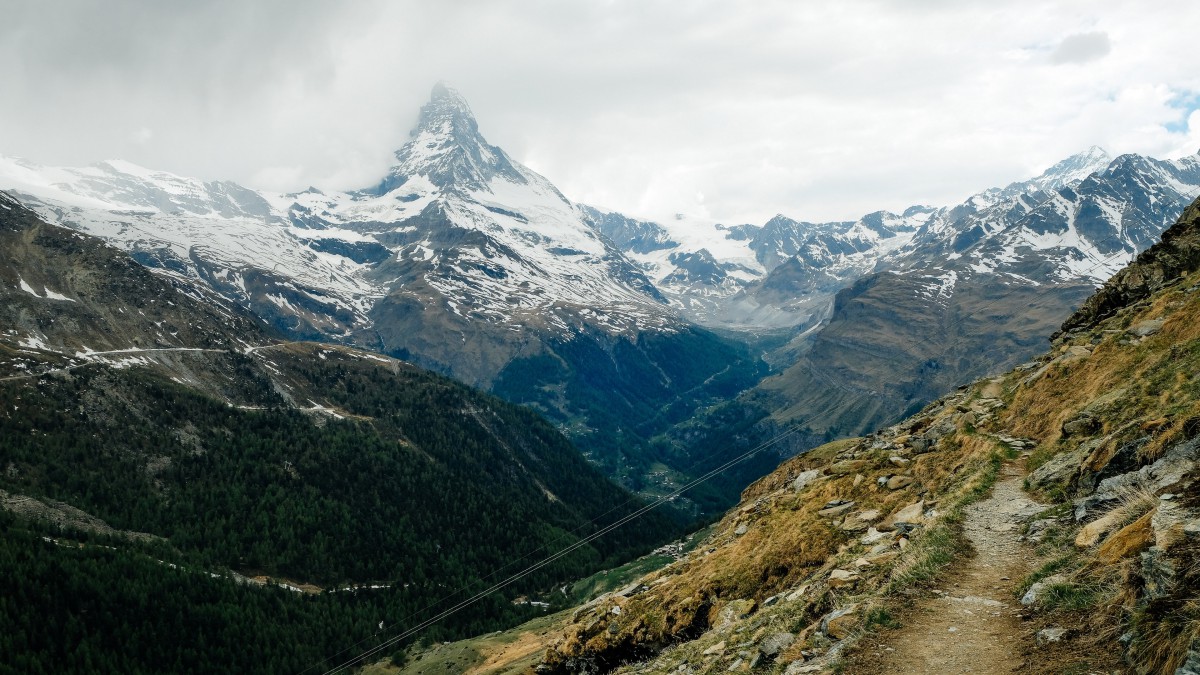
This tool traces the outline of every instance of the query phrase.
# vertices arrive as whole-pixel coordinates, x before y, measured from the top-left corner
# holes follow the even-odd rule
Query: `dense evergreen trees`
[[[0,632],[22,659],[15,672],[288,672],[302,661],[329,654],[372,634],[379,621],[398,623],[459,588],[472,593],[642,506],[587,464],[565,439],[536,414],[414,368],[393,369],[338,351],[307,345],[271,356],[278,380],[338,411],[312,417],[282,404],[247,359],[238,356],[229,371],[239,390],[276,405],[243,410],[183,386],[150,369],[78,369],[69,377],[50,377],[0,384],[0,486],[12,492],[59,500],[83,509],[120,529],[152,533],[166,539],[156,552],[89,547],[82,549],[48,543],[8,517],[0,567],[4,588]],[[600,539],[521,581],[511,593],[537,591],[618,562],[675,533],[671,523],[653,514]],[[250,588],[183,568],[266,574],[329,587],[364,582],[388,583],[390,590],[302,597],[280,589]],[[492,630],[521,616],[521,610],[500,599],[470,610],[440,630],[447,635]],[[179,570],[158,562],[173,556],[182,562]]]
[[[318,673],[373,646],[400,629],[429,602],[421,593],[402,589],[310,596],[272,586],[260,587],[213,576],[206,571],[162,551],[144,550],[122,541],[56,535],[48,538],[9,514],[0,515],[0,673],[298,673],[313,665]],[[485,600],[424,634],[427,640],[451,639],[519,621],[538,611],[496,598]],[[357,651],[343,652],[339,661],[326,660],[357,643]]]

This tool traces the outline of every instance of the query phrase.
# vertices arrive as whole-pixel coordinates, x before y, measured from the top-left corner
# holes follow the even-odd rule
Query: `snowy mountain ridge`
[[[43,216],[101,237],[162,270],[212,284],[222,293],[252,307],[273,304],[262,314],[344,338],[371,327],[370,311],[381,298],[397,290],[395,281],[420,276],[437,298],[425,298],[470,321],[516,324],[533,316],[564,331],[581,319],[611,331],[670,329],[680,321],[664,306],[650,282],[612,246],[584,224],[578,210],[549,181],[517,163],[484,140],[466,102],[451,88],[438,84],[409,140],[396,154],[396,164],[375,188],[347,193],[309,190],[291,195],[254,191],[229,182],[203,182],[114,160],[83,168],[45,167],[14,158],[0,157],[0,187],[15,191]]]
[[[439,82],[389,172],[373,187],[347,192],[306,191],[286,194],[250,190],[231,182],[204,182],[113,160],[82,168],[48,167],[0,156],[0,188],[14,190],[45,217],[102,237],[162,271],[202,282],[292,333],[376,344],[383,349],[408,347],[377,331],[383,306],[440,308],[462,323],[482,323],[514,330],[527,326],[568,336],[588,325],[612,334],[676,330],[687,323],[752,330],[810,325],[827,315],[834,293],[870,272],[920,270],[938,285],[948,278],[942,267],[961,275],[994,274],[1034,283],[1105,278],[1162,232],[1183,195],[1200,184],[1193,157],[1168,163],[1128,154],[1115,160],[1097,146],[1060,161],[1034,178],[983,191],[952,207],[915,206],[898,213],[876,211],[853,221],[810,223],[779,215],[763,224],[728,225],[682,215],[660,224],[570,202],[553,184],[486,142],[464,97]],[[1127,256],[1115,255],[1094,234],[1119,232]],[[1150,195],[1148,203],[1138,203],[1133,193]]]
[[[1160,160],[1137,155],[1122,155],[1082,178],[1067,182],[1046,175],[1014,186],[1033,187],[1025,190],[1010,186],[980,209],[981,199],[938,213],[886,264],[889,270],[957,270],[958,274],[983,274],[1014,282],[1034,285],[1077,282],[1102,283],[1155,241],[1200,190],[1200,154],[1173,160]],[[1077,175],[1093,167],[1068,160],[1058,164],[1066,175]],[[1095,147],[1081,158],[1101,160]]]
[[[961,275],[998,274],[1009,281],[1039,283],[1088,281],[1099,283],[1153,241],[1172,220],[1189,193],[1200,187],[1200,178],[1193,169],[1197,158],[1163,161],[1129,154],[1115,159],[1095,146],[1058,162],[1035,177],[979,192],[957,205],[938,208],[915,205],[898,214],[879,210],[854,221],[810,223],[779,215],[762,225],[729,225],[683,218],[676,224],[643,222],[592,209],[591,224],[618,244],[685,316],[704,325],[749,329],[811,325],[827,316],[834,293],[861,277],[876,271],[922,270],[936,291],[930,297],[945,298]],[[1118,231],[1125,255],[1116,254],[1092,234],[1104,232],[1109,239]],[[1075,231],[1077,219],[1084,231]]]

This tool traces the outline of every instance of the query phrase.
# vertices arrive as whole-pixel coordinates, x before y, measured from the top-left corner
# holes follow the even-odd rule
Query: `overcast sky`
[[[1096,143],[1110,151],[1174,157],[1200,150],[1200,71],[1195,62],[1195,29],[1200,23],[1200,1],[1170,0],[1152,2],[964,0],[690,2],[683,0],[340,2],[301,0],[178,2],[2,0],[4,21],[0,25],[0,152],[47,164],[82,165],[113,157],[204,179],[230,179],[260,189],[351,188],[372,184],[383,174],[436,80],[445,79],[469,100],[489,141],[551,179],[569,198],[656,219],[680,212],[732,222],[761,222],[779,212],[803,219],[852,218],[875,209],[952,203],[980,189],[1033,175],[1055,161]]]

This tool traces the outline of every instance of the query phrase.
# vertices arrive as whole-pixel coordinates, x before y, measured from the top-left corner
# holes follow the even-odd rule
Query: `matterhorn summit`
[[[227,182],[203,182],[114,161],[83,169],[59,169],[11,159],[0,176],[48,219],[73,226],[131,251],[143,263],[243,305],[287,333],[307,339],[336,339],[404,355],[475,384],[486,384],[515,357],[515,344],[528,353],[547,334],[563,340],[581,332],[629,336],[645,330],[674,331],[684,325],[637,266],[585,221],[580,210],[547,180],[486,141],[464,96],[439,81],[386,176],[371,188],[347,193],[312,189],[290,194],[258,192]],[[445,340],[447,330],[457,336],[456,344]]]
[[[411,140],[395,153],[396,163],[376,191],[384,194],[402,185],[411,177],[420,176],[441,189],[484,189],[491,180],[500,177],[517,184],[528,182],[528,170],[518,166],[498,147],[490,145],[479,132],[478,124],[466,100],[460,93],[442,81],[432,89],[430,100],[422,107],[417,125],[410,133]]]

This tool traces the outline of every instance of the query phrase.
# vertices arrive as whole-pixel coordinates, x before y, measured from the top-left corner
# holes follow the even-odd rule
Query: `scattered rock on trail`
[[[1068,630],[1060,627],[1051,627],[1039,631],[1036,636],[1036,643],[1040,646],[1048,644],[1060,642],[1067,636]]]
[[[1022,605],[1029,606],[1037,604],[1046,590],[1052,586],[1065,583],[1067,581],[1065,577],[1061,575],[1053,575],[1033,584],[1032,584],[1020,601]]]

